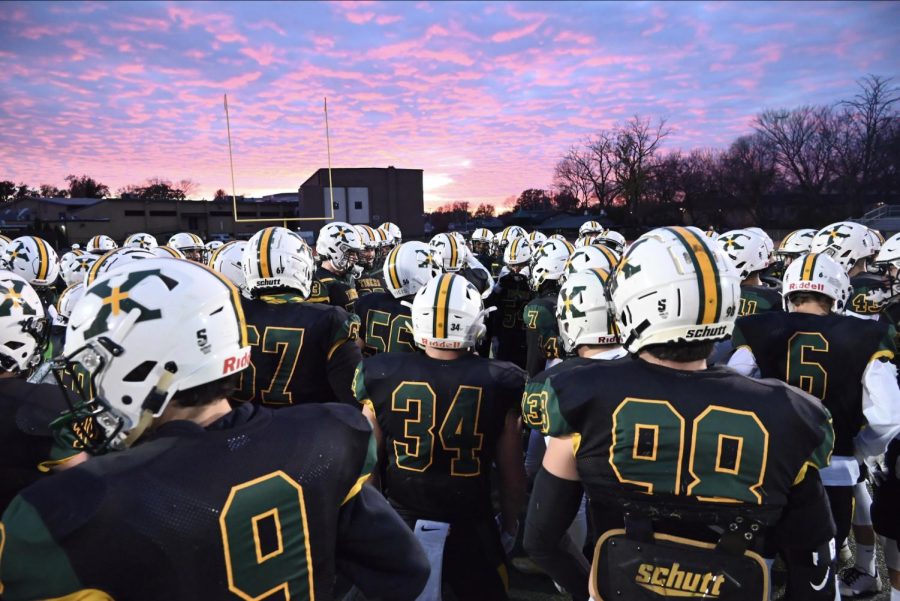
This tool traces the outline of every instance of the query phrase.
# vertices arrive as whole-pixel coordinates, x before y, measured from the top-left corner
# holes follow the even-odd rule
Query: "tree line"
[[[62,188],[49,184],[42,184],[34,189],[27,184],[4,180],[0,181],[0,203],[30,198],[92,198],[101,199],[110,197],[110,187],[87,175],[70,175],[65,178],[66,186]],[[189,179],[183,179],[177,182],[173,182],[164,178],[148,178],[143,184],[135,184],[122,187],[116,191],[116,198],[132,200],[185,200],[196,193],[199,187],[197,183]],[[224,192],[220,190],[217,194],[221,193],[224,197]]]

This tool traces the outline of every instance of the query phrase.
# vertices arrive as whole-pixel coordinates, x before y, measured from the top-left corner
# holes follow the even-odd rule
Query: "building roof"
[[[562,213],[553,216],[545,220],[535,227],[539,230],[575,230],[579,229],[581,225],[588,221],[592,220],[600,222],[604,226],[609,226],[613,224],[607,217],[596,215],[573,215]]]
[[[42,198],[29,199],[43,203],[69,207],[83,207],[92,206],[109,199],[85,198]]]
[[[332,176],[336,175],[343,175],[355,172],[372,171],[382,172],[390,170],[401,172],[423,172],[423,169],[411,169],[397,168],[390,166],[385,168],[371,167],[337,168],[331,168]],[[301,186],[302,187],[310,185],[325,185],[321,182],[327,182],[327,178],[328,168],[319,168],[311,174]]]

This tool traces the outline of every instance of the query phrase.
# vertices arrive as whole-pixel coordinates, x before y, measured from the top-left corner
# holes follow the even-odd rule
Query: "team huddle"
[[[509,226],[501,232],[440,233],[427,242],[403,241],[400,228],[331,222],[320,230],[313,250],[295,231],[269,226],[245,241],[205,242],[193,233],[177,233],[164,245],[145,232],[131,235],[121,245],[101,234],[61,255],[39,236],[0,237],[0,578],[0,599],[135,600],[305,599],[470,600],[508,599],[510,567],[545,575],[575,600],[694,598],[728,600],[769,600],[775,574],[789,600],[849,599],[882,591],[875,550],[882,547],[894,601],[900,601],[900,421],[895,325],[900,319],[900,240],[850,221],[789,233],[777,247],[763,229],[751,228],[717,234],[692,227],[655,228],[630,243],[621,234],[588,220],[575,241]]]

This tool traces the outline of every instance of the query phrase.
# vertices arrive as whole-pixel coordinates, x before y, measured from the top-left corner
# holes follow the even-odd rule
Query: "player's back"
[[[498,343],[496,357],[501,360],[510,361],[523,368],[526,364],[527,350],[523,310],[533,296],[526,277],[517,273],[510,272],[500,278],[492,293],[485,302],[486,307],[494,306],[498,309],[489,315],[489,336],[497,338]]]
[[[289,599],[330,599],[334,576],[338,514],[343,501],[355,494],[361,474],[368,473],[374,458],[369,453],[371,430],[364,418],[352,406],[310,405],[276,412],[246,404],[204,430],[195,423],[182,420],[162,424],[152,439],[130,450],[103,456],[36,484],[24,491],[4,516],[11,547],[2,568],[7,591],[23,591],[15,580],[15,573],[42,570],[43,593],[84,589],[102,590],[114,599],[186,601],[201,599],[211,601],[261,597],[281,589]],[[15,556],[17,566],[6,565]]]
[[[355,282],[358,298],[361,298],[372,293],[384,293],[386,289],[381,264],[368,270],[361,275],[359,279]]]
[[[560,357],[558,338],[559,334],[558,325],[555,314],[557,299],[556,293],[546,293],[533,299],[524,307],[523,314],[526,329],[527,349],[527,364],[526,369],[531,377],[545,369],[547,360]]]
[[[251,347],[251,364],[241,375],[240,387],[233,397],[238,400],[255,402],[274,407],[314,402],[352,401],[349,384],[360,355],[353,342],[358,335],[359,319],[341,308],[323,304],[303,302],[301,298],[293,295],[282,294],[253,299],[243,299],[242,303]],[[338,354],[347,354],[346,390],[336,390],[329,372],[329,363]]]
[[[797,387],[820,399],[833,416],[835,432],[835,455],[853,456],[853,438],[865,422],[862,412],[862,377],[870,362],[881,354],[893,359],[894,349],[887,324],[834,314],[818,315],[796,312],[785,313],[772,312],[737,319],[733,340],[735,348],[749,346],[763,378],[775,378]]]
[[[381,354],[364,360],[355,381],[357,400],[371,403],[384,436],[387,460],[383,483],[385,494],[403,516],[449,522],[493,516],[490,500],[490,471],[496,445],[508,413],[517,410],[525,380],[525,373],[513,364],[484,358],[469,354],[454,360],[437,360],[422,354]]]
[[[779,291],[772,287],[764,285],[748,285],[746,286],[741,286],[741,293],[739,311],[740,316],[752,315],[770,311],[783,311],[782,297]]]
[[[320,265],[316,270],[307,302],[314,303],[329,304],[352,312],[354,304],[358,297],[358,293],[355,286],[355,282],[348,276],[339,276]]]
[[[361,322],[360,330],[365,342],[365,354],[368,356],[384,352],[400,352],[405,353],[417,351],[413,338],[409,307],[404,305],[389,292],[374,292],[359,298],[355,306],[355,311]]]

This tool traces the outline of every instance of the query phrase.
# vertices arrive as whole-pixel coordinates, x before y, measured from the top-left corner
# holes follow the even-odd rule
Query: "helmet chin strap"
[[[165,365],[163,373],[159,380],[142,404],[142,411],[138,423],[135,428],[129,431],[123,442],[124,446],[129,447],[140,438],[153,422],[155,413],[162,407],[168,397],[168,392],[171,387],[173,379],[178,370],[174,363],[170,362]]]

